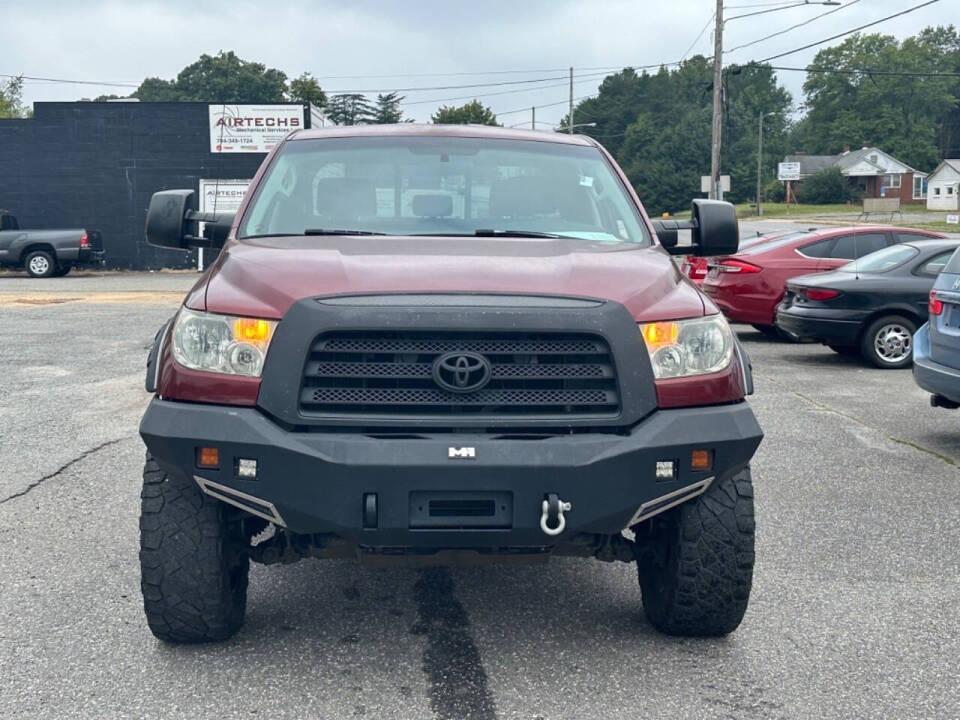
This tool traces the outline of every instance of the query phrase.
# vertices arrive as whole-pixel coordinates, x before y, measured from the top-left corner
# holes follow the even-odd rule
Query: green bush
[[[797,199],[801,202],[809,204],[835,204],[847,202],[853,198],[847,179],[839,168],[831,167],[812,174],[801,183],[795,187]]]
[[[764,202],[772,202],[779,203],[785,201],[785,186],[784,182],[777,180],[772,180],[763,188],[763,198]]]

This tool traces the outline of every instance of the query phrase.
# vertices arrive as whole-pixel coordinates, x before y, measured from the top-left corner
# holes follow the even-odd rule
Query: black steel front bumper
[[[750,460],[763,436],[748,403],[685,409],[658,410],[627,431],[522,437],[439,432],[387,438],[353,432],[289,432],[256,409],[152,400],[139,429],[150,453],[166,471],[192,476],[207,493],[246,508],[297,533],[330,533],[367,548],[507,548],[552,546],[577,533],[617,534],[646,506],[645,514],[703,491],[710,482],[742,469]],[[436,499],[437,507],[456,508],[479,499],[494,499],[496,513],[488,521],[455,516],[430,520],[424,506]],[[553,492],[573,507],[566,515],[566,530],[559,536],[547,536],[540,527],[542,501]],[[219,450],[220,470],[199,470],[195,463],[197,446],[216,446]],[[705,448],[714,452],[713,469],[708,472],[690,470],[692,450]],[[237,461],[242,458],[257,460],[257,480],[238,478]],[[656,462],[674,460],[677,473],[673,479],[656,480]],[[373,527],[368,502],[376,497]]]

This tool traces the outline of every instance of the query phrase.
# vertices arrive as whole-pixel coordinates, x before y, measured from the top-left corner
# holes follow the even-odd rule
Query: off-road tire
[[[36,250],[27,254],[24,259],[24,267],[30,276],[36,278],[45,278],[54,276],[57,270],[57,263],[54,257],[50,252],[41,250]]]
[[[726,635],[738,627],[746,610],[751,589],[754,560],[754,516],[753,491],[750,472],[748,468],[732,476],[712,483],[704,494],[656,517],[637,528],[637,565],[644,609],[649,622],[658,630],[669,635],[709,637]]]
[[[906,368],[912,365],[912,336],[916,333],[917,325],[915,321],[901,315],[887,315],[877,318],[864,332],[861,339],[860,348],[862,356],[874,366],[883,369],[899,369]],[[909,350],[903,358],[895,362],[886,361],[881,356],[875,344],[879,333],[885,329],[894,327],[899,328],[907,334],[910,345]]]
[[[193,479],[165,473],[148,453],[143,473],[140,531],[141,586],[148,627],[158,639],[173,643],[197,643],[226,640],[242,626],[245,614],[249,564],[248,544],[244,542],[238,512],[230,506],[202,493]]]

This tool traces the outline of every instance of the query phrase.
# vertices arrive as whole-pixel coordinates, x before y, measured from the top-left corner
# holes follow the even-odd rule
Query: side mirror
[[[697,199],[692,202],[692,221],[697,224],[691,241],[697,246],[696,254],[702,256],[715,256],[735,254],[739,246],[739,229],[735,208],[731,203],[715,200]]]
[[[234,215],[221,213],[202,213],[192,209],[194,194],[193,190],[168,190],[155,193],[151,199],[147,215],[145,232],[147,242],[156,246],[184,250],[196,247],[219,247],[224,244],[232,226]],[[203,234],[199,235],[199,222],[204,222]]]
[[[728,202],[700,199],[695,199],[692,204],[691,221],[655,220],[652,224],[660,243],[668,253],[676,255],[690,254],[702,256],[730,255],[736,252],[739,245],[739,227],[734,206]],[[682,229],[691,229],[691,245],[678,245],[678,231]]]
[[[680,224],[678,221],[664,220],[655,220],[651,223],[661,245],[669,252],[678,245],[678,232]]]

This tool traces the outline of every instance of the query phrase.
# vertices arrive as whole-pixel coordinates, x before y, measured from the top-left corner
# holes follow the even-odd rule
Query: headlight
[[[663,379],[707,374],[721,371],[730,364],[733,353],[733,336],[728,324],[720,314],[688,320],[640,324],[640,330],[648,350],[653,368],[655,379]]]
[[[172,348],[175,359],[182,365],[190,369],[254,377],[261,375],[266,354],[277,322],[269,320],[204,313],[181,308],[174,327]]]

